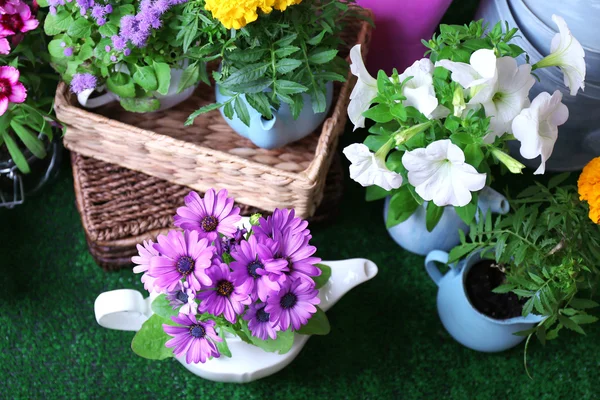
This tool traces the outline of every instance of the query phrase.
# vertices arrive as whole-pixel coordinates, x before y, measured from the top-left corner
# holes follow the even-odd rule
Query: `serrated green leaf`
[[[249,105],[259,112],[262,116],[269,120],[273,118],[272,113],[271,106],[268,99],[266,94],[262,92],[257,93],[247,93],[245,96],[247,101]]]
[[[294,120],[298,119],[298,118],[304,107],[304,96],[301,94],[296,94],[291,96],[293,102],[294,103],[290,104],[290,107]]]
[[[299,51],[301,47],[293,46],[285,46],[275,51],[275,54],[277,58],[282,58],[287,57]]]
[[[114,24],[108,22],[98,28],[98,32],[102,35],[109,38],[113,36],[118,34],[118,27]]]
[[[291,94],[296,94],[305,92],[309,89],[305,86],[295,82],[286,80],[278,80],[275,82],[275,86],[277,93],[282,94],[290,95]]]
[[[562,315],[558,315],[558,319],[561,324],[568,329],[569,329],[578,333],[585,335],[585,331],[575,322],[571,319],[563,316]]]
[[[267,70],[270,65],[269,63],[264,62],[260,63],[252,64],[248,65],[235,71],[225,79],[222,83],[223,86],[227,87],[232,85],[241,84],[245,82],[249,82],[254,81],[260,78],[265,74]]]
[[[74,22],[70,23],[67,30],[67,35],[72,38],[88,38],[91,34],[92,23],[84,18],[77,18]]]
[[[570,174],[570,173],[566,172],[568,173],[562,173],[558,175],[552,177],[548,182],[548,189],[552,189],[558,186],[569,178]]]
[[[182,74],[180,81],[178,86],[177,93],[180,93],[186,89],[194,85],[199,82],[200,76],[200,68],[197,62],[195,62],[186,67]]]
[[[303,63],[299,60],[294,59],[290,58],[283,58],[276,63],[276,69],[279,74],[286,74],[293,71],[301,65]]]
[[[46,17],[44,23],[44,32],[49,36],[53,36],[67,31],[73,22],[73,18],[69,12],[65,10],[59,10],[55,15],[49,14]]]
[[[327,105],[327,101],[325,91],[318,89],[314,90],[311,90],[309,94],[312,102],[312,108],[315,114],[325,112]]]
[[[228,119],[233,119],[234,114],[233,101],[231,101],[226,103],[223,109],[223,111],[225,115]]]
[[[237,97],[234,103],[234,109],[237,116],[245,125],[249,127],[250,125],[250,117],[246,104],[241,97]]]
[[[597,302],[589,299],[574,298],[568,303],[573,307],[579,309],[586,309],[598,307],[600,305]]]
[[[591,315],[583,314],[578,314],[580,315],[575,315],[569,318],[578,325],[583,324],[587,324],[594,323],[599,320],[598,319],[597,317]]]
[[[317,49],[310,53],[308,57],[308,62],[314,64],[323,64],[327,63],[331,61],[337,56],[338,50],[334,49]]]

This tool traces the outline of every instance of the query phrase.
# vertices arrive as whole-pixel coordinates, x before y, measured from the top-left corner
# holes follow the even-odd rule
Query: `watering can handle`
[[[425,268],[427,272],[430,277],[438,286],[443,276],[436,264],[436,262],[447,264],[449,259],[449,254],[443,251],[439,250],[434,250],[429,253],[426,257],[425,264]]]
[[[149,317],[151,313],[148,301],[144,299],[141,293],[135,290],[127,289],[121,289],[102,293],[97,297],[94,306],[95,317],[99,325],[109,329],[132,331],[138,331],[142,325]]]

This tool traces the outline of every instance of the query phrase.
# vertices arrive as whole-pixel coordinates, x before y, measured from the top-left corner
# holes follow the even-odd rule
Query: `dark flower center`
[[[11,92],[12,92],[10,83],[8,80],[4,78],[0,78],[0,95],[6,96],[6,97],[10,96]]]
[[[251,277],[255,279],[260,277],[260,275],[255,271],[259,268],[263,268],[264,266],[261,262],[257,260],[258,261],[254,261],[247,266],[247,270]]]
[[[190,335],[196,338],[203,338],[206,334],[205,328],[200,325],[192,325],[190,328]]]
[[[270,317],[270,314],[264,311],[264,306],[263,308],[258,310],[256,314],[256,317],[258,321],[264,323],[264,322],[268,322]]]
[[[289,309],[295,306],[297,302],[297,296],[293,293],[287,293],[281,298],[280,303],[281,307],[285,309]]]
[[[290,257],[286,257],[285,259],[287,262],[287,266],[289,270],[289,273],[293,272],[293,262]]]
[[[176,298],[180,301],[184,303],[187,303],[188,301],[188,295],[183,291],[179,291],[176,296]]]
[[[186,276],[190,274],[194,269],[195,262],[194,261],[191,257],[187,256],[182,256],[177,260],[176,265],[176,269],[182,274]]]
[[[226,280],[222,280],[217,283],[217,285],[216,290],[219,295],[227,297],[234,291],[234,287],[232,283]]]
[[[204,217],[201,222],[202,229],[206,232],[210,232],[215,231],[218,225],[218,219],[213,216],[208,216]]]
[[[5,14],[0,17],[0,23],[16,34],[20,32],[24,24],[19,14]]]

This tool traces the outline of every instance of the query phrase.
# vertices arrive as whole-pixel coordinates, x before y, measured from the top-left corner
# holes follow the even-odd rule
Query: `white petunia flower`
[[[511,57],[503,57],[496,60],[496,64],[498,73],[498,78],[493,96],[487,101],[482,103],[484,107],[486,115],[491,117],[490,124],[490,133],[483,139],[487,143],[493,143],[496,137],[500,137],[505,133],[511,133],[511,124],[513,120],[521,111],[525,107],[529,106],[529,92],[535,82],[535,78],[531,74],[531,65],[525,64],[518,66],[515,59]]]
[[[583,47],[571,33],[564,19],[556,14],[551,17],[558,27],[560,31],[553,38],[551,44],[551,54],[536,63],[536,68],[541,68],[553,66],[558,66],[564,74],[564,82],[566,86],[570,88],[570,94],[575,96],[580,88],[584,90],[585,84],[586,66],[584,58],[585,54]]]
[[[408,78],[413,77],[407,81],[403,88],[403,93],[406,98],[402,103],[406,106],[411,106],[415,108],[429,119],[434,117],[433,113],[438,106],[438,100],[435,94],[433,83],[433,73],[434,67],[432,62],[427,57],[414,62],[413,65],[406,69],[399,77],[400,83]]]
[[[348,107],[348,114],[349,118],[355,127],[354,129],[365,127],[365,117],[361,115],[369,109],[372,101],[378,95],[377,80],[370,75],[365,66],[361,52],[361,44],[354,46],[350,51],[351,66],[350,64],[351,72],[358,78],[350,97],[350,101]]]
[[[468,93],[474,103],[482,103],[488,101],[494,94],[498,77],[498,73],[496,65],[496,57],[493,50],[485,49],[481,49],[474,52],[470,58],[470,64],[448,60],[441,60],[436,62],[435,67],[442,67],[452,72],[451,79],[459,84],[465,89],[469,89]]]
[[[352,164],[350,166],[350,177],[364,187],[369,186],[376,185],[386,190],[398,189],[402,184],[402,176],[387,169],[385,162],[370,151],[366,145],[358,143],[354,143],[346,147],[343,151],[344,154]]]
[[[558,126],[564,124],[567,120],[569,115],[568,108],[561,102],[562,98],[562,93],[557,90],[551,95],[546,92],[540,93],[532,102],[530,107],[523,110],[514,120],[512,124],[512,130],[514,135],[521,143],[520,154],[527,159],[533,159],[541,155],[541,164],[534,174],[543,174],[545,171],[545,164],[552,154],[554,146],[558,136]]]
[[[449,140],[434,141],[425,148],[421,148],[405,153],[402,159],[403,165],[408,171],[408,181],[414,186],[417,193],[426,201],[432,201],[439,207],[450,205],[457,207],[461,207],[470,203],[472,199],[472,192],[480,190],[486,185],[486,174],[480,173],[471,165],[466,163],[463,151]]]

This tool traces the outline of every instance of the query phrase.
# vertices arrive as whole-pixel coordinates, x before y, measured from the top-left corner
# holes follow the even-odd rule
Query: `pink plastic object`
[[[357,0],[358,4],[365,8],[370,8],[375,14],[375,27],[368,57],[368,68],[374,77],[378,69],[382,69],[390,75],[394,67],[401,73],[416,60],[422,58],[426,49],[421,43],[421,39],[429,40],[453,0]]]

